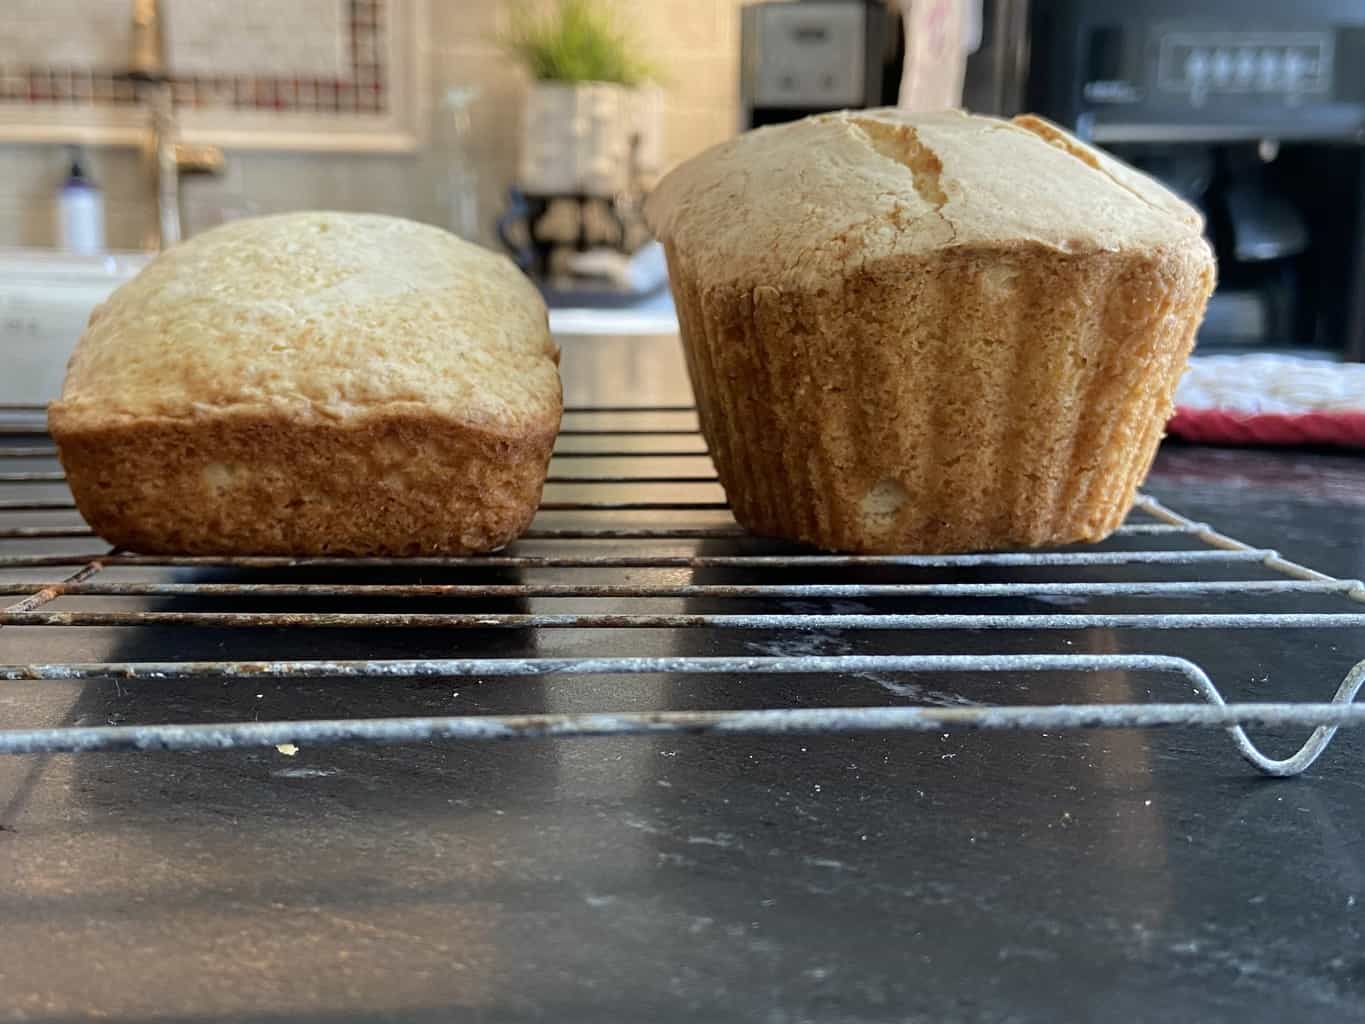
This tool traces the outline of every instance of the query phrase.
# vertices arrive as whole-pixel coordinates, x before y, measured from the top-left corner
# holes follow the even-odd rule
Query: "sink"
[[[125,281],[133,277],[150,258],[146,253],[125,252],[88,256],[34,249],[0,249],[0,366],[0,405],[30,404],[48,401],[59,394],[66,361],[93,308]]]
[[[45,403],[59,394],[67,360],[94,307],[121,284],[134,276],[151,258],[147,252],[122,252],[85,256],[48,250],[0,248],[0,402],[0,406]],[[614,308],[557,308],[550,311],[550,329],[559,336],[652,335],[676,333],[677,322],[670,296],[666,290],[634,306]]]

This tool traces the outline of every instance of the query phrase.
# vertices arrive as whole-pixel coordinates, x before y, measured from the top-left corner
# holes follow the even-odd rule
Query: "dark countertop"
[[[225,753],[53,756],[0,758],[0,1020],[71,1021],[99,1013],[113,1020],[841,1021],[1336,1021],[1365,1018],[1365,737],[1345,732],[1306,778],[1274,782],[1256,776],[1219,732],[979,734],[744,739],[627,739]],[[497,681],[456,690],[440,682],[200,684],[2,684],[0,723],[20,725],[363,714],[440,713],[898,701],[1185,699],[1172,682],[1111,675],[1088,681],[1040,680],[1025,689],[973,678],[909,685],[892,680],[619,680]],[[1167,447],[1147,489],[1179,510],[1336,575],[1365,577],[1365,458]],[[1171,649],[1196,659],[1232,697],[1325,699],[1365,646],[1360,630],[1268,635],[1217,632],[1178,638],[1098,631],[1046,640],[1101,651]],[[387,633],[381,652],[584,653],[698,653],[934,649],[935,637],[637,632],[630,636],[516,631],[512,635]],[[565,365],[576,401],[669,401],[658,373],[596,380],[595,357],[566,344]],[[182,641],[166,632],[62,631],[62,656],[180,657]],[[217,657],[295,649],[305,638],[236,631],[202,641]],[[50,650],[53,633],[9,626],[0,631],[0,661],[30,660]],[[329,633],[334,650],[375,652],[373,639]]]

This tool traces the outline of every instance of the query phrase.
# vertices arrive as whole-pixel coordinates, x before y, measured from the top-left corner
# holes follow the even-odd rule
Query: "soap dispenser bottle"
[[[60,247],[65,250],[85,254],[102,252],[105,248],[103,200],[101,192],[85,170],[83,154],[74,146],[68,149],[68,172],[57,197],[57,234]]]

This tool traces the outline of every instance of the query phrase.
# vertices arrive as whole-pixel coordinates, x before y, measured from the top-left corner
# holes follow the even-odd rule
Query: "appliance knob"
[[[1232,56],[1228,51],[1220,49],[1214,53],[1212,64],[1213,79],[1216,86],[1226,86],[1230,81],[1234,72],[1234,65]]]
[[[1261,52],[1259,60],[1260,84],[1261,90],[1274,90],[1278,84],[1281,72],[1281,58],[1274,50],[1266,49]]]
[[[1209,74],[1209,60],[1207,54],[1202,49],[1192,49],[1189,54],[1185,63],[1185,70],[1186,76],[1190,83],[1196,85],[1202,85]]]
[[[1286,87],[1292,91],[1298,87],[1300,79],[1307,69],[1307,58],[1297,50],[1288,50],[1284,58],[1283,71]]]

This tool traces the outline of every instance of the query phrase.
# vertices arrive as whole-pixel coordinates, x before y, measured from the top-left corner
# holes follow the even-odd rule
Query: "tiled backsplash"
[[[230,149],[224,178],[188,180],[184,191],[188,230],[201,230],[227,215],[316,207],[378,211],[442,222],[436,181],[444,169],[436,152],[412,155],[273,152]],[[620,5],[649,54],[664,70],[665,110],[664,143],[667,162],[675,162],[731,135],[737,127],[738,27],[740,0],[651,0]],[[428,0],[422,40],[433,98],[455,85],[477,85],[480,94],[472,109],[472,158],[479,182],[481,219],[488,236],[515,170],[525,73],[506,58],[493,40],[506,25],[513,0]],[[53,196],[63,170],[60,149],[49,145],[0,145],[0,245],[47,245],[53,242]],[[152,212],[135,150],[112,147],[92,150],[94,171],[105,193],[108,242],[116,248],[139,245]],[[5,0],[31,10],[118,8],[121,21],[127,18],[127,0]],[[257,8],[256,0],[171,0],[166,5],[168,23],[180,4]],[[261,12],[321,6],[324,0],[297,0],[273,4],[258,0]],[[387,0],[339,0],[347,6],[372,4],[380,22]]]
[[[334,113],[382,111],[385,100],[382,35],[386,29],[387,0],[162,0],[168,64],[174,70],[176,102],[187,107]],[[0,22],[0,103],[36,105],[128,105],[135,101],[134,87],[119,76],[126,68],[131,47],[131,0],[8,0]]]
[[[132,5],[124,0],[7,0],[3,14],[3,29],[0,33],[0,67],[7,79],[22,75],[34,64],[66,68],[116,68],[120,62],[126,62],[129,51],[129,13]]]
[[[339,77],[349,61],[351,1],[345,0],[161,0],[170,30],[166,40],[171,67],[186,75],[230,73]],[[12,73],[15,69],[52,68],[109,74],[127,63],[131,37],[130,0],[7,0],[4,10],[4,32],[0,33],[0,65]],[[362,17],[375,5],[367,0],[359,5]]]
[[[377,58],[369,36],[383,5],[369,3],[353,4],[337,0],[202,0],[162,0],[169,28],[167,43],[170,64],[178,74],[212,76],[224,73],[266,76],[336,79],[349,71],[353,49],[370,64]],[[353,24],[362,28],[353,47]]]

